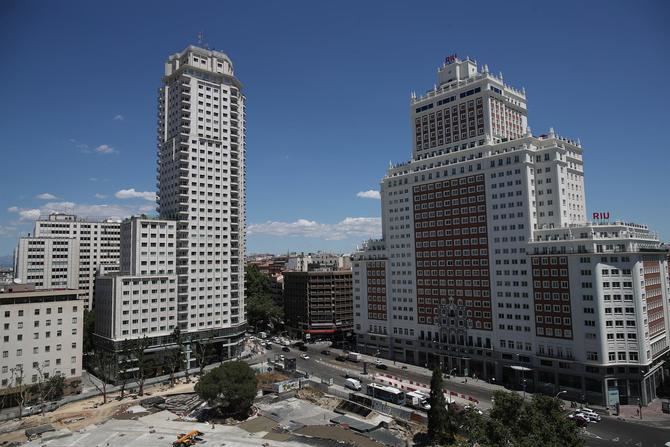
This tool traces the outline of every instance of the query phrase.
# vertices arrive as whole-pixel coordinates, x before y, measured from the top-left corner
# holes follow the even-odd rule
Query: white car
[[[309,360],[310,357],[308,355],[303,353],[303,354],[300,355],[300,359],[301,358],[304,360]]]
[[[601,421],[601,416],[591,409],[587,408],[582,408],[576,411],[581,414],[587,418],[592,422],[597,422]]]

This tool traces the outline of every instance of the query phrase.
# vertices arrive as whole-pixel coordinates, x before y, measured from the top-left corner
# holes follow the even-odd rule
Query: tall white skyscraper
[[[205,331],[207,336],[233,347],[244,333],[245,166],[245,99],[241,92],[241,84],[234,75],[233,66],[228,56],[218,51],[189,46],[183,51],[169,57],[165,65],[165,73],[159,93],[158,125],[158,189],[160,218],[177,221],[178,326],[185,332]]]

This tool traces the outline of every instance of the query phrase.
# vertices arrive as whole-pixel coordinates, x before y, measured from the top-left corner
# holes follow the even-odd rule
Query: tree
[[[250,325],[259,328],[264,328],[268,327],[273,328],[282,321],[283,315],[283,309],[276,305],[272,299],[272,291],[270,279],[260,271],[256,265],[250,265],[246,267],[245,276],[245,283],[247,319]]]
[[[34,369],[37,371],[37,382],[31,387],[30,392],[32,394],[37,395],[41,408],[42,416],[44,416],[46,409],[45,403],[51,400],[56,400],[63,396],[64,382],[64,378],[59,375],[54,375],[49,378],[49,373],[45,371],[46,366],[46,362],[41,365],[37,364]]]
[[[445,443],[452,442],[458,429],[457,416],[452,408],[447,408],[447,403],[444,394],[444,390],[442,373],[439,367],[434,369],[431,380],[431,385],[429,401],[430,407],[428,411],[428,435],[431,440],[438,443]]]
[[[172,334],[172,337],[175,347],[168,350],[166,354],[167,367],[170,372],[170,387],[174,387],[175,381],[175,374],[182,365],[184,356],[183,353],[183,341],[179,327],[175,327]]]
[[[83,324],[83,353],[86,354],[94,350],[93,340],[93,336],[95,329],[95,314],[92,310],[84,309]]]
[[[145,334],[142,338],[133,340],[130,348],[136,364],[135,365],[137,369],[137,379],[139,387],[138,393],[142,397],[144,393],[144,385],[147,377],[153,367],[153,362],[146,352],[146,350],[150,345],[150,341]]]
[[[101,382],[99,383],[94,379],[90,380],[103,396],[103,404],[107,403],[107,384],[113,382],[116,377],[118,369],[118,364],[116,355],[101,348],[96,348],[93,354],[93,371],[95,376]]]
[[[209,353],[212,347],[212,338],[206,338],[204,339],[200,339],[192,343],[193,348],[193,352],[198,363],[199,371],[199,376],[202,376],[205,365],[206,366]]]
[[[118,371],[117,376],[117,382],[120,386],[121,398],[122,400],[125,396],[126,388],[129,382],[131,382],[132,377],[128,370],[132,365],[132,353],[129,347],[127,339],[123,344],[121,350],[117,354]]]
[[[29,388],[25,381],[24,371],[22,365],[18,365],[15,367],[10,369],[11,374],[10,379],[10,387],[15,396],[15,400],[19,408],[19,420],[22,416],[24,407],[29,394]]]
[[[464,417],[464,422],[461,428],[463,434],[468,440],[467,444],[472,446],[475,442],[482,446],[504,446],[527,447],[542,445],[553,446],[580,447],[584,445],[584,441],[579,437],[579,430],[576,424],[566,418],[562,410],[562,401],[544,395],[534,395],[530,402],[524,400],[517,393],[497,392],[494,395],[494,404],[489,418],[484,418],[474,411],[467,412]]]
[[[245,362],[230,361],[210,371],[200,378],[195,387],[195,392],[213,408],[215,408],[224,415],[247,416],[257,392],[257,380],[254,371]]]

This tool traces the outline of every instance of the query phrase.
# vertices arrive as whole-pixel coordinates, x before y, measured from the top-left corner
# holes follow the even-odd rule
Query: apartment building
[[[223,357],[235,356],[245,333],[244,278],[245,223],[245,100],[229,57],[218,51],[190,46],[168,58],[158,97],[158,154],[157,167],[159,220],[132,219],[124,223],[121,238],[122,259],[120,272],[99,279],[100,298],[105,304],[99,315],[105,321],[97,331],[97,343],[107,349],[119,350],[121,339],[147,336],[151,344],[150,349],[154,353],[174,343],[169,334],[178,326],[183,337],[187,367],[194,367],[189,346],[193,340],[207,339]],[[168,246],[152,246],[164,236]]]
[[[96,331],[98,342],[119,350],[123,341],[140,338],[145,336],[152,339],[158,344],[164,341],[161,337],[168,337],[177,325],[176,229],[176,221],[133,217],[121,223],[121,244],[120,271],[96,277]]]
[[[26,282],[35,284],[37,288],[67,287],[80,289],[84,300],[84,308],[93,308],[94,287],[96,273],[100,266],[115,266],[119,263],[120,222],[115,220],[97,220],[81,218],[74,215],[55,213],[36,221],[33,235],[20,238],[15,258],[16,277]]]
[[[79,257],[79,241],[75,238],[31,237],[20,237],[15,254],[15,264],[16,278],[23,283],[32,284],[38,289],[47,289],[62,288],[77,289],[79,285],[80,262]]]
[[[657,237],[642,225],[609,221],[609,213],[596,213],[592,223],[586,218],[582,143],[558,135],[551,129],[546,135],[534,136],[528,127],[525,91],[513,88],[473,61],[450,57],[438,70],[438,84],[423,96],[412,94],[410,108],[413,137],[412,160],[390,167],[381,183],[383,239],[365,243],[353,257],[354,319],[359,349],[422,365],[440,365],[447,371],[489,379],[534,391],[551,393],[566,389],[571,399],[610,404],[647,402],[655,396],[655,386],[661,379],[660,356],[668,350],[668,280],[666,254]],[[646,287],[653,288],[652,301]],[[615,328],[629,328],[624,334]]]
[[[284,306],[285,322],[289,331],[296,336],[305,339],[321,338],[341,342],[349,339],[353,333],[352,284],[352,276],[351,271],[322,270],[306,272],[284,272]]]
[[[31,385],[55,375],[64,376],[66,385],[65,392],[71,393],[81,389],[80,379],[82,371],[83,303],[78,290],[64,289],[53,290],[45,289],[36,289],[34,285],[12,284],[0,289],[0,326],[2,330],[0,337],[0,350],[2,357],[0,363],[0,395],[4,397],[13,395],[21,384]]]
[[[227,55],[218,51],[189,46],[183,51],[168,58],[159,94],[158,177],[159,214],[161,218],[176,221],[178,296],[177,320],[181,330],[212,338],[233,356],[245,332],[244,294],[245,216],[245,98],[241,92],[241,84],[234,74],[233,65]]]

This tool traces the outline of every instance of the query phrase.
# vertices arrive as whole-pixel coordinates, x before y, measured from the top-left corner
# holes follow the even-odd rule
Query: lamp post
[[[556,394],[554,398],[557,399],[558,399],[558,397],[562,394],[564,394],[568,392],[565,390],[561,390],[563,391],[560,391]]]

